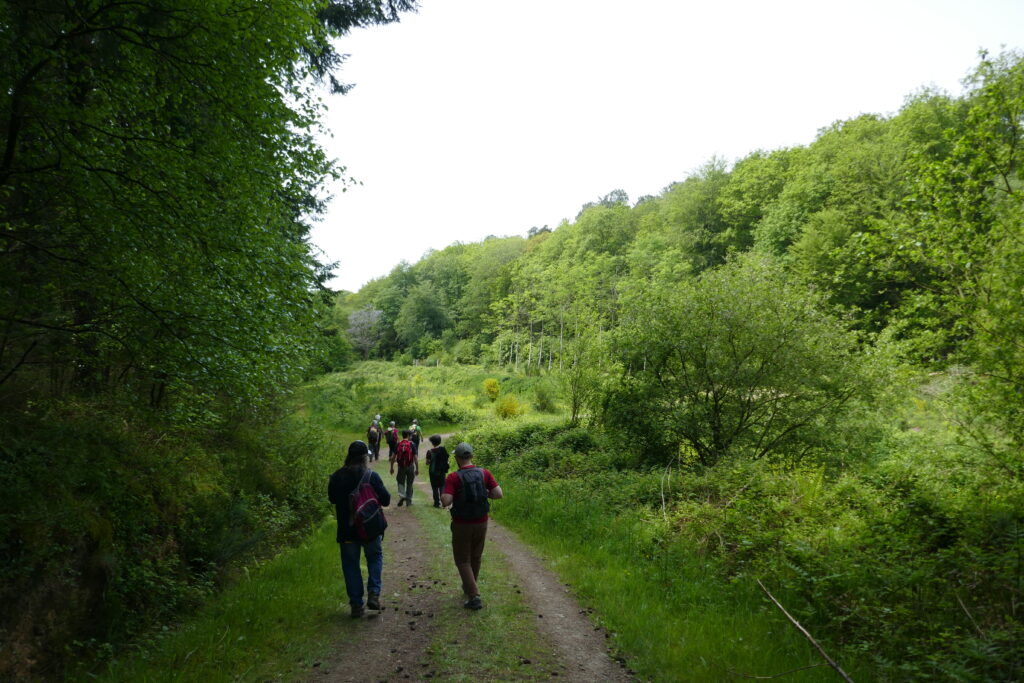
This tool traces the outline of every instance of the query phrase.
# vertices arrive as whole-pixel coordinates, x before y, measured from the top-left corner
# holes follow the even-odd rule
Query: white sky
[[[581,205],[620,187],[634,200],[680,180],[716,154],[732,162],[753,151],[810,143],[820,127],[864,113],[895,113],[910,93],[931,84],[958,95],[962,78],[978,63],[978,49],[1024,48],[1024,0],[862,0],[858,3],[821,0],[614,0],[421,0],[420,13],[404,15],[400,23],[358,31],[338,42],[340,51],[350,55],[339,77],[357,86],[346,96],[329,96],[325,126],[334,134],[322,144],[362,185],[326,188],[335,196],[323,221],[315,227],[311,238],[328,260],[341,262],[330,287],[355,291],[372,278],[387,274],[401,259],[417,262],[428,249],[512,234],[574,218]]]

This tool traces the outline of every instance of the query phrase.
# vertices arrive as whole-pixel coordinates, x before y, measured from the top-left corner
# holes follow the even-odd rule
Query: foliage
[[[0,543],[5,559],[0,586],[5,643],[0,669],[6,677],[34,677],[58,673],[64,655],[73,659],[90,655],[88,642],[119,645],[148,628],[173,620],[180,611],[196,607],[231,576],[232,568],[293,538],[309,521],[322,515],[322,480],[336,458],[306,425],[286,418],[256,424],[237,419],[199,428],[193,422],[175,426],[157,414],[138,411],[116,402],[50,401],[44,411],[24,415],[15,423],[5,423],[0,434],[0,482],[7,494],[0,506]]]
[[[645,456],[658,463],[676,459],[680,444],[691,450],[702,465],[713,465],[733,454],[758,459],[772,454],[792,459],[826,450],[836,422],[849,401],[869,398],[870,383],[865,360],[857,351],[855,338],[835,319],[822,311],[820,302],[812,294],[787,281],[781,268],[762,258],[742,258],[685,283],[650,291],[626,304],[624,314],[628,321],[617,331],[617,348],[626,374],[608,391],[605,410],[609,425],[632,437],[644,450]]]
[[[502,419],[514,418],[519,416],[525,411],[519,401],[515,396],[508,395],[503,397],[495,403],[494,410],[496,416]]]
[[[357,364],[349,371],[318,378],[304,389],[305,402],[311,418],[333,428],[342,428],[357,432],[365,429],[373,415],[380,413],[385,423],[393,419],[400,426],[416,418],[422,422],[441,426],[464,425],[494,421],[501,398],[494,404],[480,393],[486,379],[498,382],[502,395],[512,400],[504,409],[516,415],[528,414],[530,408],[515,397],[530,395],[544,380],[531,377],[510,377],[494,378],[488,369],[478,366],[419,366],[371,361]]]
[[[489,401],[493,402],[497,399],[500,393],[500,384],[498,380],[493,378],[486,378],[483,383],[483,390]]]
[[[153,622],[166,620],[205,597],[235,563],[271,548],[319,512],[323,449],[314,433],[281,418],[285,396],[308,374],[347,366],[353,351],[329,316],[325,283],[331,266],[320,263],[307,237],[326,200],[319,190],[324,178],[342,178],[343,172],[315,141],[322,109],[317,78],[345,90],[333,76],[342,59],[331,42],[352,28],[391,21],[415,4],[406,0],[299,0],[291,3],[46,0],[32,3],[0,1],[0,327],[0,478],[8,493],[0,511],[0,543],[6,559],[0,629],[5,635],[0,677],[59,675],[62,657],[79,655],[75,642],[96,644],[105,651]]]
[[[1016,612],[1024,489],[980,453],[966,458],[937,411],[958,382],[952,378],[944,387],[930,380],[901,414],[903,430],[877,416],[873,429],[885,437],[874,445],[875,455],[836,472],[809,461],[795,467],[765,460],[733,460],[726,466],[691,469],[638,467],[622,443],[603,442],[592,431],[526,421],[461,435],[473,443],[479,460],[495,472],[506,493],[501,520],[548,550],[574,589],[597,604],[603,620],[619,634],[621,647],[639,654],[638,669],[657,679],[669,652],[679,651],[684,670],[733,671],[739,667],[765,674],[790,670],[803,649],[794,633],[758,592],[754,579],[761,579],[844,667],[861,669],[858,677],[873,680],[1016,680],[1024,667],[1017,644],[1024,630]],[[778,644],[753,644],[768,631],[787,642],[780,660],[773,659]],[[726,661],[720,659],[724,641],[735,642]],[[672,648],[686,634],[688,648]],[[734,615],[728,624],[719,623],[722,614]]]

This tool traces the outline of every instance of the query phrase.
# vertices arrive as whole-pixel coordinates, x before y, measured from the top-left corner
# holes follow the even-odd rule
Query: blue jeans
[[[360,563],[361,552],[365,553],[368,573],[366,589],[368,593],[381,594],[381,578],[383,562],[382,547],[382,536],[378,536],[375,540],[365,544],[354,542],[345,542],[340,544],[340,558],[348,596],[350,604],[354,606],[362,606],[364,593]]]

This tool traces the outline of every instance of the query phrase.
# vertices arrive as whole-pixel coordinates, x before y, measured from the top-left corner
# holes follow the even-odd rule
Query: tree
[[[425,351],[424,344],[439,336],[448,324],[448,319],[439,296],[431,283],[420,283],[411,289],[405,298],[395,322],[395,329],[400,340],[417,355],[423,355]]]
[[[354,347],[361,352],[364,360],[368,358],[370,351],[380,338],[380,330],[378,325],[384,313],[380,310],[368,305],[348,315],[348,334]]]
[[[624,431],[640,444],[648,458],[663,461],[673,458],[683,443],[702,465],[711,466],[732,455],[759,459],[778,453],[797,459],[822,447],[845,405],[870,389],[869,375],[857,350],[856,340],[839,321],[821,310],[818,298],[787,280],[780,266],[764,257],[747,255],[683,283],[632,296],[623,306],[623,324],[615,334],[618,359],[624,370],[621,383],[607,391],[606,414],[610,425]]]
[[[37,3],[3,2],[0,16],[0,196],[0,385],[9,382],[57,393],[131,388],[161,405],[171,387],[213,391],[251,405],[266,401],[295,381],[318,347],[317,307],[329,266],[317,262],[308,243],[309,219],[323,208],[317,190],[324,178],[341,174],[315,143],[314,133],[321,107],[308,74],[329,75],[341,60],[331,54],[331,39],[354,25],[391,20],[411,3],[370,1],[267,3],[214,1],[194,3],[45,0]]]

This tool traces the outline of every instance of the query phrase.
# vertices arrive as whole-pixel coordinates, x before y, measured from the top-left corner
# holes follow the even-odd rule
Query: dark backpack
[[[368,436],[371,442],[379,442],[380,438],[380,432],[377,426],[371,426],[368,432]]]
[[[439,446],[430,450],[427,454],[430,459],[429,472],[436,475],[446,474],[450,468],[449,459],[449,454],[444,446]]]
[[[398,445],[395,460],[398,465],[402,467],[407,467],[413,464],[416,457],[411,444],[408,440],[403,440]]]
[[[454,499],[451,516],[463,519],[479,519],[489,514],[489,504],[488,491],[484,482],[483,468],[478,467],[459,469],[456,473],[462,483]]]
[[[369,542],[381,535],[387,527],[387,523],[375,489],[369,481],[370,470],[366,469],[360,481],[349,497],[350,509],[350,521],[357,537],[362,542]]]

